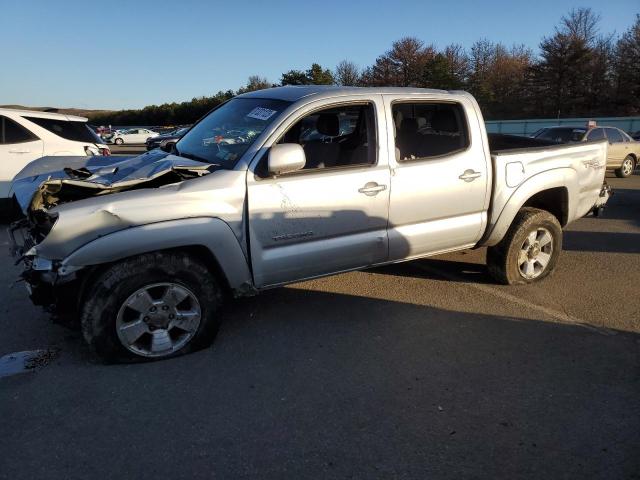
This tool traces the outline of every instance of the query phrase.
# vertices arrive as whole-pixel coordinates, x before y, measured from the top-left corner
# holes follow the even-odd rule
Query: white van
[[[35,111],[0,108],[0,211],[6,211],[10,206],[9,194],[11,182],[15,175],[29,163],[34,160],[44,156],[77,156],[110,155],[110,149],[102,141],[87,125],[87,118],[61,114]]]

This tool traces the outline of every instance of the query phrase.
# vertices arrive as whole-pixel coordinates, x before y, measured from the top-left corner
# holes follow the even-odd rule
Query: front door
[[[386,155],[379,153],[378,140],[384,127],[384,119],[380,96],[328,105],[311,105],[285,123],[272,137],[273,143],[297,143],[303,146],[307,163],[303,170],[275,177],[268,174],[267,164],[268,150],[248,171],[248,203],[251,259],[256,286],[263,287],[354,269],[386,261],[388,254],[387,227],[389,188],[389,172]]]
[[[488,186],[490,168],[488,154],[484,151],[482,139],[479,134],[479,126],[483,121],[476,117],[473,105],[464,98],[460,103],[437,99],[420,101],[406,101],[403,97],[385,96],[387,115],[394,123],[394,131],[390,131],[389,146],[390,151],[395,151],[395,157],[391,162],[391,190],[389,224],[390,261],[418,257],[445,251],[470,247],[478,241],[485,225],[490,193]]]

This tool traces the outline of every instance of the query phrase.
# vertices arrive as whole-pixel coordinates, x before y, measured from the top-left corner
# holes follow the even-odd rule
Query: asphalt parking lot
[[[493,284],[485,271],[483,249],[297,284],[229,305],[219,337],[212,348],[174,360],[138,365],[103,366],[86,352],[78,333],[50,323],[45,314],[30,304],[22,286],[1,290],[0,355],[53,346],[59,355],[33,372],[0,378],[0,478],[471,478],[640,478],[640,174],[630,179],[608,178],[616,192],[603,218],[582,218],[566,230],[564,250],[554,276],[533,287],[504,287]],[[4,250],[0,255],[0,281],[8,286],[19,272]],[[5,233],[0,234],[0,246],[8,244]]]

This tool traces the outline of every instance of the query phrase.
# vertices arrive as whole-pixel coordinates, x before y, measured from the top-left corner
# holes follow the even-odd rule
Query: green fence
[[[635,132],[640,130],[640,117],[596,117],[592,118],[574,118],[552,119],[532,119],[516,120],[486,121],[487,131],[491,133],[499,133],[517,135],[529,135],[541,128],[545,127],[562,125],[571,126],[586,126],[588,121],[595,120],[598,125],[617,127],[629,133]]]

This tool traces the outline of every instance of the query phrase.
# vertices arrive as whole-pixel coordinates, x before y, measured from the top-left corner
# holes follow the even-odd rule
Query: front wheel
[[[494,279],[500,283],[512,285],[517,284],[525,284],[539,281],[552,273],[555,268],[562,246],[562,229],[556,217],[544,210],[526,207],[520,210],[502,241],[495,246],[489,248],[487,252],[487,260],[489,272]]]
[[[635,168],[635,163],[634,158],[629,154],[623,161],[622,165],[619,169],[615,170],[615,173],[618,178],[626,178],[632,175]]]
[[[115,144],[118,145],[122,145],[124,142],[125,141],[121,138],[116,138],[114,141]]]
[[[216,311],[221,302],[221,292],[211,272],[193,257],[181,252],[155,252],[127,259],[110,267],[96,279],[89,290],[91,294],[82,308],[81,323],[84,338],[100,357],[109,362],[125,362],[173,357],[208,346],[212,343],[216,335],[219,323]]]

